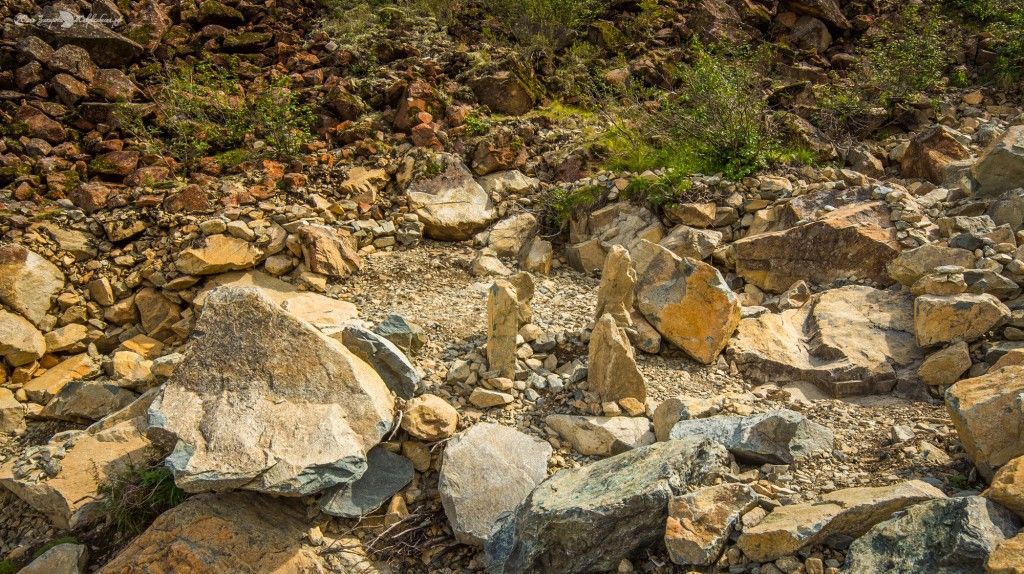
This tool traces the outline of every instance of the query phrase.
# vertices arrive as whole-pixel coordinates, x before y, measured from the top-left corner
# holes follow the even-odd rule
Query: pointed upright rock
[[[516,338],[519,326],[518,315],[519,304],[516,289],[510,284],[504,281],[498,281],[493,284],[488,293],[487,318],[487,350],[488,368],[496,377],[513,378],[516,364]]]
[[[634,351],[625,334],[617,325],[615,320],[611,314],[605,314],[598,321],[591,335],[588,358],[588,383],[590,390],[600,396],[602,401],[615,401],[630,397],[634,398],[642,402],[646,400],[646,386],[642,375],[636,365]]]
[[[632,266],[632,260],[627,249],[619,245],[613,245],[606,256],[598,292],[598,299],[595,318],[599,319],[606,313],[612,315],[619,327],[629,327],[632,323],[630,315],[635,299],[636,272]]]

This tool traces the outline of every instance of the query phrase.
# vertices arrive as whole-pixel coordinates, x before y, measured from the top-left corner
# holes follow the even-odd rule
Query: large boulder
[[[65,280],[63,273],[54,264],[34,252],[16,244],[1,244],[0,249],[0,302],[30,321],[36,326],[40,326],[51,306],[53,298],[64,288]]]
[[[992,295],[984,294],[963,293],[958,295],[924,295],[917,298],[914,303],[914,327],[918,342],[922,347],[956,341],[972,342],[1010,318],[1011,313],[1009,308]]]
[[[530,213],[525,212],[509,216],[497,222],[490,231],[488,237],[488,245],[496,252],[498,256],[518,258],[532,238],[535,236],[538,226],[537,217]]]
[[[0,356],[12,366],[16,367],[30,363],[42,357],[47,352],[47,345],[44,336],[32,323],[20,316],[0,309]]]
[[[242,239],[227,235],[215,234],[203,238],[198,245],[186,249],[180,252],[176,258],[175,265],[180,272],[191,275],[208,275],[252,268],[263,259],[263,252],[256,246]]]
[[[1022,518],[1024,518],[1024,456],[1019,456],[1000,468],[995,474],[988,489],[982,495],[1012,510]]]
[[[947,389],[945,397],[950,416],[964,449],[984,478],[991,479],[995,470],[1015,458],[1024,454],[1024,366],[1008,366],[979,377],[961,380]]]
[[[133,40],[108,28],[100,19],[83,18],[54,6],[49,6],[42,11],[41,17],[37,19],[37,30],[44,39],[59,44],[70,44],[83,48],[97,65],[104,67],[115,68],[128,65],[144,52],[144,47]]]
[[[979,184],[981,194],[990,196],[995,195],[1024,186],[1024,125],[1010,127],[1003,136],[993,141],[972,168],[973,175]]]
[[[1015,536],[1004,541],[997,545],[995,549],[990,553],[986,565],[986,574],[1020,574],[1024,573],[1024,531]]]
[[[243,492],[197,495],[159,516],[148,529],[132,541],[112,560],[99,570],[99,574],[122,574],[128,572],[177,572],[184,571],[217,573],[246,572],[325,574],[329,571],[322,563],[315,549],[304,544],[310,527],[305,518],[305,507],[296,501]]]
[[[729,456],[722,446],[710,441],[692,437],[687,439],[660,443],[626,452],[577,469],[560,471],[539,485],[517,509],[499,520],[486,545],[491,572],[495,574],[524,574],[534,572],[557,572],[561,574],[577,574],[615,570],[621,561],[640,548],[656,542],[664,536],[670,497],[698,487],[711,485],[728,471]]]
[[[83,353],[68,358],[47,370],[41,375],[31,380],[21,388],[32,402],[45,405],[71,382],[88,378],[99,372],[99,365],[90,355]]]
[[[359,478],[366,469],[366,453],[392,428],[394,397],[378,374],[338,342],[281,309],[272,299],[254,288],[223,287],[209,293],[196,327],[199,337],[193,341],[150,410],[150,421],[155,430],[177,442],[167,461],[179,486],[190,492],[212,490],[245,489],[288,495],[306,495]]]
[[[438,486],[445,513],[458,541],[468,544],[483,544],[487,539],[495,522],[501,514],[514,510],[546,476],[548,460],[552,453],[552,448],[548,443],[506,426],[492,423],[478,423],[449,441],[444,451]]]
[[[132,404],[83,430],[73,430],[56,434],[47,444],[30,447],[0,467],[0,484],[50,520],[58,528],[73,529],[102,517],[104,500],[99,491],[114,478],[122,475],[130,468],[144,468],[158,461],[163,452],[147,438],[146,410],[150,404],[153,394],[142,397]]]
[[[637,366],[633,349],[624,331],[619,327],[611,314],[605,314],[597,322],[591,334],[588,351],[588,365],[587,378],[589,390],[599,396],[602,401],[616,401],[626,398],[633,398],[641,402],[645,401],[647,394],[644,379]]]
[[[643,240],[633,251],[637,272],[636,307],[659,333],[694,359],[706,364],[715,361],[740,323],[741,306],[735,293],[731,290],[718,270],[707,264],[691,258],[682,259],[662,246]]]
[[[753,464],[790,464],[824,452],[831,452],[834,442],[833,432],[822,425],[809,420],[801,414],[787,409],[780,409],[761,414],[748,416],[716,416],[702,419],[682,420],[674,425],[669,436],[672,441],[695,436],[712,440],[724,446],[740,461]]]
[[[23,569],[19,570],[19,574],[85,574],[88,558],[88,551],[86,546],[82,544],[66,543],[61,543],[47,550]]]
[[[979,496],[968,496],[926,502],[913,506],[889,520],[878,524],[850,545],[842,572],[850,574],[874,574],[880,572],[907,574],[930,572],[949,574],[976,574],[983,571],[990,554],[1000,543],[1014,535],[1021,526],[1021,521],[1009,511]]]
[[[570,245],[566,250],[566,255],[571,265],[578,270],[585,272],[597,271],[601,269],[609,249],[614,245],[623,246],[632,253],[635,247],[644,240],[656,243],[664,238],[665,230],[657,216],[646,208],[627,202],[616,202],[589,213],[573,217],[570,227]]]
[[[737,546],[749,559],[759,562],[769,562],[796,552],[804,547],[816,545],[832,537],[859,537],[876,524],[886,520],[896,512],[917,503],[946,497],[940,490],[923,481],[915,480],[888,486],[841,489],[824,495],[816,502],[777,507],[756,525],[745,529],[737,541]]]
[[[448,241],[459,241],[468,239],[491,223],[497,216],[491,197],[474,179],[472,174],[457,156],[447,154],[440,154],[424,161],[432,167],[437,166],[412,182],[406,191],[409,206],[419,217],[424,224],[424,234],[431,238]]]
[[[818,220],[784,230],[753,235],[733,243],[737,274],[763,290],[780,294],[797,281],[802,280],[819,285],[828,286],[840,280],[853,279],[886,286],[892,283],[885,268],[900,252],[895,230],[882,203],[878,202],[849,204],[834,210]]]
[[[905,292],[884,291],[862,286],[847,286],[817,294],[801,307],[775,314],[767,313],[741,321],[736,337],[730,342],[729,351],[739,370],[747,377],[758,382],[808,382],[837,397],[890,392],[898,380],[914,380],[923,354],[916,341],[913,324],[913,297]]]
[[[970,158],[970,150],[958,140],[956,132],[947,126],[937,125],[914,136],[911,140],[900,161],[904,177],[924,179],[941,186],[947,179],[947,170],[954,162]]]
[[[719,247],[723,239],[723,232],[704,229],[699,229],[685,225],[680,225],[670,231],[668,235],[658,243],[682,258],[688,257],[699,260],[703,260],[709,257]]]

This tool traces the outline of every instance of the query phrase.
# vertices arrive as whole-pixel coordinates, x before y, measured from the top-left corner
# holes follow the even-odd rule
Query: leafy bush
[[[593,208],[604,197],[606,190],[599,186],[584,186],[575,188],[557,188],[550,191],[546,197],[544,219],[550,228],[559,233],[564,232],[568,227],[569,223],[573,216]]]
[[[675,170],[665,170],[661,176],[650,178],[634,178],[623,192],[623,196],[633,201],[645,203],[656,209],[678,203],[684,199],[686,192],[692,188],[692,181],[687,175]]]
[[[748,56],[733,58],[711,52],[696,43],[692,48],[692,61],[680,67],[676,75],[677,88],[672,92],[655,96],[654,100],[643,100],[651,94],[640,94],[624,109],[604,142],[610,153],[610,167],[638,171],[657,168],[670,168],[684,175],[696,172],[722,174],[735,180],[770,165],[779,152],[780,144],[772,134],[770,114],[755,66],[759,58]]]
[[[946,69],[952,60],[949,46],[952,39],[949,33],[949,22],[931,10],[912,5],[908,5],[880,27],[880,33],[871,40],[864,50],[870,86],[879,92],[879,100],[884,105],[896,100],[904,100],[915,94],[934,88],[941,80]]]
[[[0,560],[0,574],[13,574],[17,572],[18,568],[15,563],[9,560]]]
[[[100,493],[103,498],[103,509],[108,526],[113,528],[114,532],[123,539],[128,539],[142,532],[160,514],[176,506],[185,500],[187,494],[176,486],[169,470],[161,466],[141,467],[129,466],[124,472],[101,487]]]
[[[605,0],[482,0],[482,5],[486,12],[492,15],[494,24],[504,31],[526,48],[549,53],[570,44],[577,33],[584,32],[597,15],[605,8]]]
[[[229,70],[207,63],[182,65],[169,69],[152,96],[157,118],[151,122],[140,116],[135,107],[123,106],[118,111],[119,124],[132,136],[169,154],[189,168],[207,155],[244,148],[248,157],[268,156],[286,158],[298,152],[301,144],[309,140],[313,116],[310,108],[300,103],[285,78],[272,83],[255,83],[246,91],[237,76]],[[260,139],[267,145],[259,151],[251,144]]]

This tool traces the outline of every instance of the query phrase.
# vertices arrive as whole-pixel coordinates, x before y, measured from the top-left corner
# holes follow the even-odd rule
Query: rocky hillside
[[[1024,6],[1020,0],[523,0],[12,0],[0,11],[0,574],[158,573],[641,573],[726,572],[737,574],[1023,573],[1024,567]]]

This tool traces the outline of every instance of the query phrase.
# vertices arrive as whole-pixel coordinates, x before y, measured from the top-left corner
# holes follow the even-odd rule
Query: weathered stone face
[[[985,195],[997,195],[1003,192],[1024,186],[1024,125],[1010,127],[1003,136],[993,141],[982,157],[974,164],[972,171],[973,175],[980,185],[980,192]]]
[[[0,248],[0,302],[30,321],[38,327],[50,309],[53,297],[66,285],[64,275],[54,264],[34,252],[16,244],[2,244]]]
[[[216,234],[205,237],[201,245],[181,251],[175,263],[178,270],[183,273],[193,275],[207,275],[252,268],[263,259],[263,253],[255,246],[244,240],[221,234]]]
[[[483,229],[495,219],[496,213],[491,198],[475,180],[469,170],[456,156],[441,154],[430,160],[439,163],[440,174],[414,181],[406,191],[410,206],[425,225],[424,231],[427,236],[437,240],[458,241],[468,239]]]
[[[366,470],[366,454],[385,435],[393,421],[394,398],[376,372],[337,342],[279,308],[269,297],[252,288],[221,288],[210,292],[195,330],[201,335],[193,341],[149,412],[152,427],[177,439],[175,450],[167,461],[180,487],[191,492],[237,488],[287,495],[305,495],[357,479]]]
[[[749,486],[742,484],[722,484],[701,489],[694,492],[670,498],[665,536],[665,543],[673,562],[680,565],[709,566],[718,560],[736,524],[742,515],[755,505],[759,497]]]
[[[637,276],[636,307],[658,332],[693,358],[706,364],[712,363],[725,347],[740,322],[740,305],[738,297],[731,290],[720,273],[711,265],[692,259],[682,259],[659,245],[643,241],[633,250]]]
[[[834,442],[833,434],[828,428],[809,420],[799,413],[786,409],[779,409],[762,414],[747,416],[717,416],[703,419],[683,420],[676,423],[670,432],[670,441],[695,436],[710,439],[722,444],[739,460],[750,463],[789,464],[832,449]]]
[[[816,221],[781,231],[753,235],[733,243],[737,273],[747,281],[766,291],[780,294],[799,279],[826,286],[851,277],[884,286],[892,283],[885,266],[900,253],[894,229],[882,204],[877,201],[843,206]]]
[[[1008,508],[1024,519],[1024,456],[1019,456],[1000,468],[994,476],[989,487],[982,495]]]
[[[728,469],[728,456],[723,447],[712,442],[694,438],[661,443],[637,449],[573,470],[563,470],[539,485],[514,512],[500,519],[486,545],[491,571],[497,574],[544,572],[576,574],[614,570],[621,560],[638,548],[657,541],[664,536],[669,498],[687,488],[708,485]],[[598,544],[594,541],[615,541],[614,545]]]
[[[916,335],[920,345],[926,346],[955,341],[972,342],[1010,317],[1010,309],[991,294],[965,294],[945,296],[926,295],[918,297],[914,304],[914,322]]]
[[[46,340],[40,331],[27,320],[20,316],[0,309],[0,356],[7,360],[10,365],[15,367],[27,364],[43,356],[47,349]]]
[[[618,326],[609,313],[599,319],[591,335],[588,353],[588,372],[587,379],[590,390],[598,395],[602,401],[616,401],[630,396],[642,402],[646,399],[646,387],[643,377],[636,364],[633,349],[625,334]]]
[[[965,451],[983,476],[990,479],[997,468],[1015,458],[1024,454],[1024,366],[1008,366],[982,376],[959,381],[946,391],[947,408]]]
[[[800,308],[745,319],[740,323],[737,335],[730,343],[729,351],[743,375],[760,382],[802,381],[812,383],[835,396],[845,396],[889,392],[898,380],[911,379],[924,354],[915,340],[912,296],[903,292],[884,291],[862,286],[848,286],[819,293]]]
[[[469,544],[483,544],[489,536],[495,521],[500,514],[513,510],[546,477],[548,460],[553,450],[548,443],[506,426],[490,423],[479,423],[453,438],[445,447],[438,486],[446,515],[459,541]]]
[[[488,291],[487,314],[487,349],[488,369],[499,377],[511,378],[515,375],[516,361],[516,339],[519,327],[518,314],[519,303],[515,287],[505,281],[500,281],[493,284]]]
[[[565,441],[571,444],[576,451],[585,456],[609,456],[622,453],[628,450],[655,443],[655,436],[650,429],[650,421],[644,417],[631,417],[619,416],[613,417],[579,416],[555,414],[545,417],[545,424],[553,429]]]

